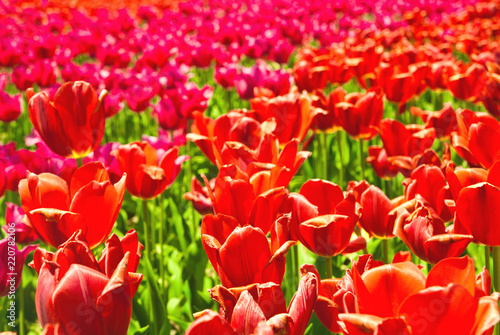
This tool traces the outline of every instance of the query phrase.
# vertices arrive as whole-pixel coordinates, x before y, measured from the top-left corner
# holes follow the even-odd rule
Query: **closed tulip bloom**
[[[25,261],[28,254],[38,247],[35,245],[25,246],[22,250],[18,250],[14,238],[6,237],[0,241],[0,297],[6,296],[13,293],[19,285],[21,280]],[[14,228],[9,226],[12,230],[13,232]]]
[[[359,202],[362,208],[360,222],[360,224],[364,230],[368,232],[369,234],[378,238],[390,238],[394,236],[393,232],[395,220],[389,214],[394,207],[393,203],[391,201],[380,189],[375,186],[371,185],[368,189],[361,194]]]
[[[230,216],[220,214],[216,216],[208,215],[203,219],[201,230],[202,243],[210,261],[221,280],[222,285],[226,287],[244,286],[256,283],[273,282],[281,285],[285,269],[285,257],[288,250],[295,242],[291,241],[269,241],[262,229],[249,226],[240,227],[238,221]]]
[[[358,93],[351,93],[346,95],[344,101],[337,103],[335,107],[337,118],[340,125],[349,135],[355,139],[362,139],[367,140],[373,138],[377,133],[377,127],[378,127],[383,115],[383,94],[380,88],[372,88],[364,94]]]
[[[490,246],[500,246],[500,229],[497,223],[497,216],[500,212],[500,161],[497,161],[489,170],[486,182],[481,182],[462,188],[456,202],[455,229],[461,233],[472,234],[476,242]]]
[[[33,125],[49,148],[58,155],[65,157],[81,158],[93,151],[100,145],[104,134],[105,122],[105,114],[102,102],[107,91],[102,91],[99,97],[91,85],[82,81],[64,83],[57,91],[52,100],[46,92],[34,93],[32,89],[28,89],[28,103],[30,119]]]
[[[35,252],[34,259],[31,265],[39,274],[35,298],[37,314],[42,327],[48,331],[56,329],[65,334],[75,333],[84,334],[112,335],[127,334],[132,310],[132,300],[142,279],[142,274],[135,273],[138,263],[142,246],[138,241],[137,235],[134,230],[129,232],[120,240],[115,234],[108,240],[101,256],[101,261],[97,262],[82,234],[78,231],[54,253],[39,249]]]
[[[43,173],[39,175],[28,173],[27,178],[22,180],[19,185],[19,190],[22,206],[33,228],[41,240],[55,247],[62,244],[78,230],[82,231],[91,248],[95,248],[103,242],[110,233],[118,215],[124,196],[126,178],[125,174],[114,186],[111,182],[104,166],[98,162],[92,162],[85,165],[75,171],[69,184],[58,176],[48,173]]]
[[[178,156],[178,147],[174,147],[168,150],[162,157],[158,157],[157,150],[146,141],[134,142],[125,145],[121,145],[115,153],[121,171],[129,176],[127,179],[127,189],[132,195],[142,199],[148,199],[155,198],[174,182],[181,169],[181,163],[189,158],[186,156]]]
[[[11,96],[6,92],[4,90],[6,82],[6,75],[2,74],[0,77],[0,121],[6,122],[10,122],[16,120],[20,116],[21,112],[21,95]]]

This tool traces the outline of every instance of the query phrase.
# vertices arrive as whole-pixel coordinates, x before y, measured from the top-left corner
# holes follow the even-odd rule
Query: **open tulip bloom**
[[[28,172],[27,177],[20,182],[19,189],[23,209],[36,233],[41,240],[55,247],[61,245],[79,229],[84,234],[90,247],[94,248],[101,244],[109,235],[118,215],[125,193],[126,174],[116,184],[112,184],[104,166],[98,162],[93,162],[85,165],[75,171],[69,184],[58,176],[48,173],[38,175]]]
[[[35,299],[37,313],[42,326],[47,333],[66,334],[72,333],[110,335],[127,334],[131,316],[132,300],[142,279],[142,274],[136,273],[142,248],[135,231],[129,231],[121,240],[114,234],[107,240],[105,249],[102,251],[100,261],[96,260],[80,231],[77,231],[53,253],[42,249],[37,249],[31,266],[36,270],[39,275]]]

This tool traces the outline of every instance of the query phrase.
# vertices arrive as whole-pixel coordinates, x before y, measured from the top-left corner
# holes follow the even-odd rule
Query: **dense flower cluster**
[[[35,299],[36,317],[26,324],[44,334],[171,334],[305,334],[312,327],[342,334],[491,334],[500,320],[500,229],[497,223],[500,204],[500,7],[498,0],[437,1],[239,1],[132,2],[127,11],[119,1],[106,8],[103,1],[83,2],[76,8],[62,6],[57,2],[26,0],[0,6],[0,141],[0,176],[0,204],[5,211],[4,239],[0,240],[0,297],[19,287]],[[31,284],[23,287],[22,274],[27,261],[37,274],[24,272]]]

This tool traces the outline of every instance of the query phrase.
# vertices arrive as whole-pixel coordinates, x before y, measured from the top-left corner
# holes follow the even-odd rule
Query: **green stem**
[[[149,217],[147,201],[146,199],[142,200],[143,218],[144,237],[145,241],[145,250],[146,256],[149,260],[151,249],[150,242],[149,221]]]
[[[230,89],[226,89],[227,106],[227,111],[230,111],[232,108],[231,93]]]
[[[187,190],[188,193],[190,190],[191,181],[193,177],[193,172],[191,149],[191,142],[187,140],[186,147],[187,155],[189,156],[188,165],[188,170],[187,172],[188,180],[186,184]],[[196,228],[198,224],[196,218],[197,218],[195,209],[193,205],[191,204],[190,208],[191,220],[190,231],[191,237],[193,241],[196,240]],[[191,127],[192,120],[188,120],[188,133]]]
[[[496,292],[500,292],[500,246],[494,246],[493,248],[492,246],[493,263],[493,267],[494,289]]]
[[[79,168],[83,166],[83,159],[84,158],[80,157],[75,159],[76,161],[77,168]]]
[[[360,161],[362,178],[360,179],[364,180],[365,178],[365,168],[366,160],[364,152],[364,148],[363,141],[361,138],[358,142],[359,142],[359,157]]]
[[[337,138],[338,152],[340,160],[339,174],[338,181],[338,185],[342,188],[343,188],[344,180],[344,170],[343,161],[342,146],[341,131],[338,131],[337,134]]]
[[[164,195],[166,191],[160,194],[159,201],[160,214],[159,221],[159,235],[160,253],[158,259],[159,260],[160,276],[162,283],[162,287],[165,287],[166,277],[165,279],[164,264],[162,255],[163,253],[163,249],[162,247],[164,242],[163,237],[163,230],[165,226],[164,219],[164,199],[165,199]]]
[[[329,279],[333,277],[332,270],[332,261],[331,257],[327,257],[325,258],[326,274],[326,278]]]
[[[324,132],[320,134],[321,138],[321,145],[323,149],[323,178],[324,180],[328,180],[328,155],[327,138],[327,134],[328,133]]]
[[[488,272],[490,272],[490,247],[488,246],[484,246],[485,256],[485,266]]]
[[[383,256],[383,260],[385,264],[389,264],[389,240],[387,239],[382,239]]]
[[[25,330],[24,309],[25,309],[24,302],[24,291],[23,282],[24,282],[21,277],[21,281],[19,286],[18,287],[17,291],[19,299],[19,333],[20,335],[24,335],[25,334]]]
[[[492,246],[493,263],[493,267],[494,291],[499,292],[500,290],[500,246],[494,246],[493,248]],[[496,334],[500,335],[500,325],[496,325]]]
[[[294,279],[292,285],[293,285],[293,289],[296,289],[298,286],[300,278],[299,261],[298,257],[299,257],[298,249],[298,245],[294,245],[293,247],[292,245],[292,253],[293,269],[293,273]]]

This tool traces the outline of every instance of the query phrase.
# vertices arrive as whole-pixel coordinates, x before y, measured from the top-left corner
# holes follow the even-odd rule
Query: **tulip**
[[[39,175],[28,173],[27,178],[21,181],[19,185],[19,190],[22,206],[33,228],[41,240],[55,247],[65,242],[77,230],[82,230],[91,248],[95,248],[103,242],[109,234],[116,220],[124,197],[126,178],[125,174],[114,186],[111,182],[104,166],[98,162],[92,162],[85,165],[75,171],[69,184],[58,176],[48,173],[43,173]]]
[[[0,145],[0,194],[3,194],[2,189],[5,193],[5,189],[17,192],[18,188],[19,181],[26,177],[26,169],[20,156],[18,151],[16,151],[16,142],[11,142],[4,145]]]
[[[452,220],[455,208],[449,201],[452,197],[451,191],[444,174],[441,169],[435,166],[426,165],[422,165],[413,171],[410,178],[404,181],[405,189],[405,197],[407,201],[415,198],[418,196],[424,199],[428,204],[444,222]]]
[[[317,254],[326,257],[331,257],[340,253],[347,247],[350,241],[355,225],[358,221],[361,214],[361,209],[355,201],[354,192],[349,192],[345,195],[338,185],[322,180],[317,179],[315,180],[310,180],[303,185],[299,194],[305,198],[295,197],[297,205],[294,205],[297,211],[298,217],[297,221],[291,221],[298,223],[298,227],[291,226],[292,233],[295,232],[299,241],[305,245],[308,249]],[[292,211],[292,220],[294,215]]]
[[[452,107],[450,103],[446,103],[444,107],[439,111],[434,112],[430,111],[425,111],[419,108],[415,107],[411,107],[410,110],[412,114],[420,117],[425,124],[425,129],[434,128],[436,132],[436,137],[441,139],[449,137],[452,132],[457,131],[458,127],[457,118],[456,114]]]
[[[450,257],[443,260],[433,267],[426,278],[417,266],[409,262],[405,262],[383,265],[360,272],[356,266],[352,268],[353,290],[351,294],[355,294],[355,300],[344,294],[343,299],[353,301],[356,309],[338,315],[339,324],[351,334],[378,334],[382,333],[415,334],[439,334],[450,331],[457,334],[490,334],[495,324],[500,321],[500,315],[498,311],[498,295],[489,296],[489,290],[482,279],[488,276],[485,272],[476,277],[473,261],[469,257],[459,258]]]
[[[0,121],[6,122],[10,122],[15,120],[21,115],[21,110],[20,95],[14,96],[10,96],[8,93],[4,92],[6,81],[6,75],[0,75]]]
[[[461,233],[471,234],[477,242],[490,246],[500,246],[500,242],[498,226],[496,223],[496,215],[499,211],[498,201],[500,201],[500,163],[498,160],[490,169],[486,182],[482,182],[462,188],[456,202],[456,206],[455,229]]]
[[[251,108],[255,111],[256,117],[260,122],[264,122],[270,118],[274,118],[276,122],[276,127],[273,132],[277,136],[280,143],[285,143],[293,139],[303,140],[310,127],[316,110],[311,110],[311,98],[306,94],[302,94],[295,92],[269,99],[267,98],[255,98],[251,100]]]
[[[442,220],[434,214],[432,210],[424,206],[418,208],[408,216],[403,215],[397,219],[397,224],[395,228],[395,233],[410,249],[415,255],[425,261],[434,264],[443,259],[450,257],[458,257],[464,252],[468,245],[473,239],[472,235],[456,234],[452,225],[446,229]]]
[[[213,213],[213,206],[209,194],[208,187],[213,189],[215,186],[215,179],[209,180],[209,186],[202,187],[201,183],[198,180],[194,175],[191,181],[191,190],[183,195],[183,198],[187,200],[192,202],[194,208],[202,215],[210,214]]]
[[[469,110],[457,110],[458,131],[451,133],[451,144],[455,151],[473,167],[481,166],[488,168],[499,158],[500,148],[498,145],[500,133],[500,127],[498,121],[490,115],[485,113],[476,113]]]
[[[142,274],[136,273],[142,247],[134,230],[130,231],[120,240],[115,234],[109,238],[98,263],[81,233],[77,231],[54,253],[39,249],[35,252],[33,261],[30,265],[36,270],[39,276],[35,298],[37,314],[42,327],[48,331],[54,328],[65,333],[78,332],[88,334],[127,334],[128,327],[131,319],[132,300],[142,279]]]
[[[5,219],[6,224],[2,227],[4,231],[8,234],[9,225],[10,226],[14,225],[16,243],[27,244],[32,242],[38,239],[38,237],[34,231],[32,227],[24,213],[23,208],[11,203],[7,203]]]
[[[337,118],[335,105],[344,100],[346,93],[342,87],[339,87],[334,90],[326,97],[320,91],[315,91],[312,97],[312,106],[317,110],[313,119],[311,126],[314,130],[325,131],[332,131],[336,130],[339,126],[339,122]]]
[[[392,177],[395,173],[396,168],[407,176],[412,172],[406,169],[400,168],[396,162],[405,156],[405,161],[410,160],[410,165],[414,165],[412,161],[420,158],[419,155],[423,155],[426,149],[430,148],[435,140],[436,134],[434,128],[422,129],[418,127],[412,127],[404,125],[398,121],[390,119],[385,119],[380,122],[379,131],[384,147],[372,146],[368,149],[370,156],[367,161],[372,164],[378,175],[382,177]]]
[[[318,294],[318,276],[313,273],[306,273],[301,279],[298,290],[292,298],[287,311],[281,289],[274,283],[269,283],[238,288],[230,289],[219,287],[212,291],[214,299],[219,302],[222,315],[216,313],[210,310],[206,310],[198,314],[196,319],[190,326],[186,332],[187,335],[202,334],[225,334],[230,335],[245,334],[263,334],[267,335],[276,334],[286,334],[295,335],[304,334],[311,316]],[[226,313],[230,309],[231,313]]]
[[[104,135],[105,116],[102,104],[106,91],[102,91],[99,98],[91,85],[85,82],[77,81],[63,84],[57,91],[52,101],[46,92],[34,94],[33,89],[28,89],[28,101],[30,119],[33,125],[49,148],[58,155],[65,157],[83,158],[98,147]]]
[[[202,223],[201,232],[202,243],[210,261],[221,280],[222,285],[229,288],[257,283],[273,282],[279,284],[283,281],[285,266],[285,257],[288,250],[295,242],[280,240],[270,243],[261,229],[250,226],[240,227],[238,221],[230,216],[219,214],[217,216],[209,215],[205,216]]]
[[[175,179],[180,172],[181,164],[189,158],[186,156],[178,156],[178,148],[174,147],[167,151],[162,157],[158,157],[157,151],[146,141],[134,142],[125,145],[121,145],[115,153],[121,171],[128,175],[126,187],[130,194],[143,199],[148,199],[155,198],[174,182]]]
[[[378,188],[372,185],[361,194],[359,202],[362,208],[361,213],[360,224],[363,229],[371,235],[380,238],[390,238],[394,236],[393,232],[395,220],[390,214],[394,206],[393,202]]]
[[[383,94],[380,88],[378,89],[371,89],[364,94],[358,93],[351,93],[346,95],[343,101],[339,102],[335,105],[336,114],[340,125],[349,135],[355,139],[362,139],[367,140],[373,138],[377,133],[377,127],[378,127],[383,115]]]
[[[483,85],[484,85],[486,73],[486,68],[482,65],[477,63],[473,63],[464,73],[459,73],[451,75],[447,81],[447,87],[454,96],[459,99],[466,100],[474,98],[479,96]]]
[[[0,265],[1,263],[0,272],[0,297],[6,296],[14,293],[20,283],[26,258],[33,250],[37,248],[37,245],[32,245],[26,246],[22,249],[18,251],[14,234],[15,229],[13,224],[7,224],[7,228],[8,236],[0,241]]]

